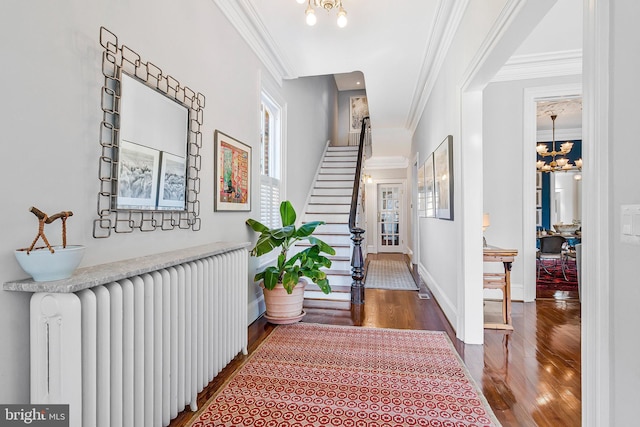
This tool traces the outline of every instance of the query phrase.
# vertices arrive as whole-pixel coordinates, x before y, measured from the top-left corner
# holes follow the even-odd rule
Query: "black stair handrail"
[[[364,148],[365,137],[367,128],[369,121],[369,117],[367,116],[363,118],[358,151],[356,169],[352,194],[350,211],[349,222],[349,228],[350,230],[356,227],[357,206],[360,187],[361,171]]]
[[[352,275],[351,294],[351,304],[359,305],[364,304],[364,285],[362,281],[364,278],[364,263],[361,244],[364,239],[363,235],[365,230],[357,226],[356,222],[358,201],[360,192],[360,184],[362,163],[367,130],[369,123],[369,116],[363,118],[359,144],[357,161],[353,187],[349,220],[349,229],[352,235],[351,239],[353,242],[353,250],[351,258]]]

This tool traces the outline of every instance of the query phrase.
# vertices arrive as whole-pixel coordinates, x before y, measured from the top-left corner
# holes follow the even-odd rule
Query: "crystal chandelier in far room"
[[[561,144],[558,151],[556,150],[555,133],[555,121],[558,116],[554,114],[550,116],[552,123],[552,136],[551,151],[546,143],[541,143],[537,145],[536,150],[539,155],[544,158],[551,157],[551,161],[548,163],[543,160],[538,160],[536,163],[537,170],[544,172],[553,172],[575,170],[575,169],[582,170],[582,159],[575,160],[575,164],[572,164],[565,156],[570,153],[574,143],[568,141]]]
[[[317,18],[314,7],[320,7],[328,12],[335,8],[337,9],[337,24],[341,29],[347,25],[347,13],[342,4],[342,0],[295,0],[300,4],[307,2],[308,5],[305,11],[306,19],[306,23],[311,26],[315,25],[317,21]]]

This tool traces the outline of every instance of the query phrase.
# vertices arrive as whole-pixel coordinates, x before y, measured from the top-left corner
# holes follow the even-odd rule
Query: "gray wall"
[[[610,172],[611,231],[610,240],[611,256],[610,270],[611,320],[610,327],[612,343],[611,365],[612,371],[612,391],[611,402],[612,426],[637,425],[637,408],[639,399],[640,367],[638,360],[640,345],[638,338],[640,287],[637,282],[640,275],[640,246],[622,243],[620,237],[620,206],[624,204],[640,204],[640,192],[638,188],[640,173],[637,163],[640,158],[640,146],[637,142],[638,131],[637,104],[640,97],[640,88],[637,83],[638,75],[637,71],[640,67],[640,52],[637,47],[639,38],[637,18],[640,14],[640,2],[612,1],[611,21],[610,106],[609,140],[610,148],[609,168]]]
[[[4,53],[0,76],[4,84],[3,102],[0,108],[3,126],[3,140],[0,151],[4,164],[0,171],[4,201],[0,226],[3,249],[0,253],[0,282],[27,277],[14,258],[13,249],[29,246],[37,231],[37,222],[28,209],[34,205],[49,213],[72,209],[74,215],[68,222],[70,243],[87,245],[87,251],[82,267],[217,241],[246,241],[256,238],[244,223],[248,217],[259,217],[258,179],[253,180],[252,212],[213,212],[213,132],[218,129],[254,147],[253,176],[258,177],[259,119],[260,75],[268,72],[212,1],[189,2],[187,8],[168,0],[138,0],[134,2],[113,2],[104,0],[53,2],[43,0],[21,1],[9,0],[2,5],[5,12],[0,19],[0,50]],[[177,230],[115,235],[107,239],[92,239],[98,188],[99,124],[102,118],[100,107],[102,49],[99,44],[99,26],[105,26],[119,37],[120,44],[125,44],[189,87],[205,94],[200,203],[201,231]],[[335,111],[326,110],[336,103],[335,85],[320,79],[283,85],[282,95],[292,115],[288,177],[297,182],[287,188],[289,198],[304,202],[325,142],[335,135]],[[29,401],[29,294],[0,291],[0,403],[25,403]],[[321,117],[313,139],[300,138],[294,118]],[[255,304],[259,293],[250,280],[250,304]],[[59,243],[59,234],[53,227],[47,234]],[[304,152],[304,164],[294,163],[302,157]]]
[[[338,136],[336,145],[348,145],[348,141],[350,129],[350,98],[354,96],[366,96],[366,90],[352,90],[350,91],[340,91],[338,94]]]

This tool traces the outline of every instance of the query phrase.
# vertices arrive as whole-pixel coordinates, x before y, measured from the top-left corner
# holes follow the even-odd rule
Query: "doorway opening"
[[[536,183],[536,299],[546,298],[559,299],[579,299],[579,272],[582,225],[581,226],[582,179],[582,98],[577,95],[561,99],[537,100],[536,105],[537,162]]]

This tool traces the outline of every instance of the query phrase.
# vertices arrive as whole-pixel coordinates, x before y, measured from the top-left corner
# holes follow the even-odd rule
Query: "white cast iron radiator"
[[[71,293],[36,292],[31,299],[31,403],[70,403],[71,426],[167,426],[187,405],[197,410],[197,394],[241,351],[246,355],[247,337],[247,291],[248,259],[247,249],[243,248],[163,268]]]

